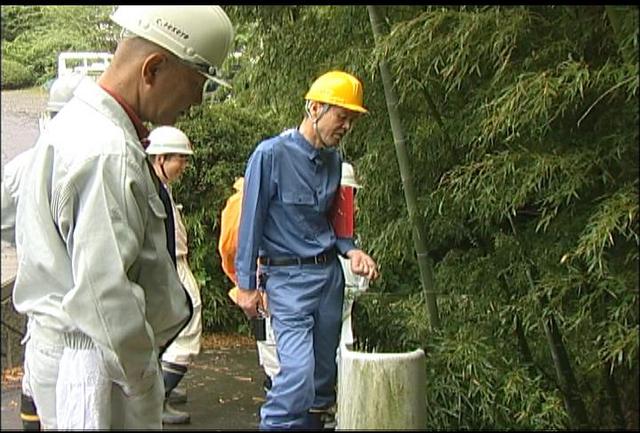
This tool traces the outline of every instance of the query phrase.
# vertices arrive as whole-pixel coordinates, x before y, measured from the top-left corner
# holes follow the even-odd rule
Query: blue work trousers
[[[335,404],[336,366],[335,357],[339,340],[344,289],[344,275],[339,261],[335,258],[323,264],[280,266],[262,266],[260,270],[266,280],[266,291],[281,369],[273,379],[272,386],[261,409],[260,430],[301,429],[314,428],[308,409],[325,409]]]

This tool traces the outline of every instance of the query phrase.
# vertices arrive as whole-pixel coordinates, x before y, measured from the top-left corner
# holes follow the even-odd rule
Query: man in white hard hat
[[[335,356],[339,340],[344,289],[344,277],[337,255],[349,258],[352,271],[373,281],[378,275],[377,264],[369,255],[355,245],[351,234],[337,232],[331,224],[329,215],[338,192],[343,162],[337,148],[358,117],[364,113],[362,83],[351,74],[341,71],[330,71],[316,79],[305,96],[305,116],[300,125],[261,142],[249,158],[245,172],[242,206],[235,264],[238,290],[238,304],[249,318],[257,317],[264,308],[256,279],[258,272],[261,289],[265,290],[280,363],[280,368],[261,408],[261,430],[322,428],[322,413],[335,404],[336,365]]]
[[[1,191],[2,210],[1,215],[1,236],[3,241],[15,244],[15,217],[18,200],[19,187],[25,168],[28,164],[29,158],[33,153],[34,146],[17,155],[5,165],[2,176]],[[41,134],[47,124],[72,97],[74,91],[82,80],[89,79],[81,74],[70,74],[59,78],[54,81],[49,91],[49,95],[46,106],[39,119],[39,128]]]
[[[19,195],[19,187],[26,167],[33,152],[33,146],[18,155],[5,165],[2,177],[0,199],[1,197],[1,232],[2,240],[11,244],[15,244],[15,237],[16,211]],[[87,78],[80,74],[69,74],[55,80],[49,91],[49,96],[46,107],[39,120],[40,132],[41,134],[48,123],[73,96],[73,92],[82,80]],[[24,430],[40,430],[40,423],[30,387],[29,371],[26,367],[23,372],[20,409],[20,415]],[[28,320],[26,328],[30,326]],[[57,373],[57,364],[55,370]]]
[[[162,368],[165,390],[165,399],[163,413],[163,424],[185,424],[190,422],[190,413],[175,409],[170,403],[169,398],[178,384],[184,377],[193,358],[201,351],[202,322],[201,318],[202,308],[200,289],[188,263],[188,247],[187,232],[183,222],[181,213],[182,205],[176,204],[172,195],[170,185],[180,178],[187,166],[189,157],[193,154],[192,146],[188,138],[180,129],[169,126],[160,126],[151,131],[149,135],[149,146],[145,149],[151,160],[154,171],[168,192],[175,223],[175,255],[178,274],[183,285],[189,294],[193,307],[193,314],[190,321],[165,351],[162,355]]]
[[[16,310],[33,318],[25,351],[31,373],[31,387],[42,426],[46,429],[161,429],[164,391],[159,356],[190,320],[193,308],[168,251],[165,224],[173,223],[170,209],[166,208],[161,197],[166,192],[147,162],[144,146],[148,132],[143,122],[159,125],[173,124],[181,114],[202,101],[202,91],[208,79],[216,79],[216,71],[228,54],[233,38],[233,27],[220,6],[159,6],[119,6],[111,18],[126,30],[110,64],[97,83],[83,81],[72,99],[49,124],[37,143],[28,169],[31,175],[21,183],[17,214],[16,241],[20,265],[12,295]],[[58,377],[39,375],[55,361],[60,362]]]

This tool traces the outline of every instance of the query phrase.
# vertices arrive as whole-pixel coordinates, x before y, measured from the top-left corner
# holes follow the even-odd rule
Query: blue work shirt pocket
[[[317,221],[319,217],[319,213],[317,209],[315,196],[311,193],[298,191],[283,192],[282,193],[282,200],[285,210],[288,214],[293,216],[292,221],[304,232],[305,238],[315,239],[318,229]]]

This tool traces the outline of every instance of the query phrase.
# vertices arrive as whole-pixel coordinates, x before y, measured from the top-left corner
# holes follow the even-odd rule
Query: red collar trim
[[[144,143],[143,139],[145,139],[149,135],[149,131],[144,125],[140,118],[135,112],[131,106],[119,95],[112,90],[108,88],[102,84],[99,85],[104,90],[110,95],[120,104],[127,114],[132,122],[136,130],[139,139]]]

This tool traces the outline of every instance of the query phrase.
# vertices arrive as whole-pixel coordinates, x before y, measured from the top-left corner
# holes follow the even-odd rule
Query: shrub
[[[228,197],[232,194],[234,179],[243,175],[246,161],[257,143],[276,132],[272,121],[265,115],[258,115],[252,110],[238,107],[230,102],[195,107],[186,119],[179,121],[178,126],[189,136],[195,151],[189,166],[178,183],[173,188],[174,199],[183,205],[184,218],[188,233],[189,261],[193,271],[201,286],[203,309],[203,325],[206,331],[248,331],[247,322],[240,309],[226,295],[232,284],[222,271],[219,255],[217,251],[220,215]]]
[[[35,77],[28,68],[19,62],[3,58],[1,63],[2,67],[1,80],[1,89],[13,89],[25,87],[32,85],[35,81]]]

